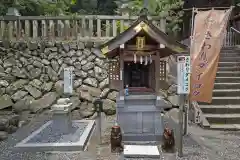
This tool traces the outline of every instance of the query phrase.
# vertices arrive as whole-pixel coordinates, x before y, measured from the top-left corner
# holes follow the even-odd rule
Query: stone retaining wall
[[[34,43],[18,42],[13,43],[7,42],[0,42],[0,125],[4,125],[1,122],[1,113],[5,115],[6,110],[18,115],[22,115],[22,113],[35,114],[49,108],[58,98],[63,96],[63,68],[72,66],[74,69],[74,92],[70,99],[74,102],[73,110],[79,112],[79,116],[88,117],[94,114],[93,103],[96,97],[104,98],[103,102],[104,106],[103,107],[106,114],[115,114],[115,103],[117,92],[108,88],[108,64],[106,59],[98,57],[93,53],[91,51],[94,46],[94,43],[72,42],[67,43],[49,42]]]

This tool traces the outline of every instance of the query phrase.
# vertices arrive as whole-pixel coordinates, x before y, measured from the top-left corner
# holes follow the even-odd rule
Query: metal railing
[[[224,40],[223,47],[232,47],[238,45],[240,45],[240,31],[239,31],[236,29],[232,27],[231,26],[228,30],[228,31]]]
[[[223,47],[234,47],[232,46],[240,45],[240,31],[239,31],[233,27],[229,27],[223,43]],[[190,46],[190,38],[186,39],[185,39],[181,41],[184,44],[188,46]]]

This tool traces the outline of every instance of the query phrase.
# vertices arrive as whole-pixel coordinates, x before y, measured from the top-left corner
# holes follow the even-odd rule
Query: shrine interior
[[[150,63],[152,64],[142,64],[139,62],[134,62],[128,61],[130,62],[124,62],[124,83],[125,89],[127,85],[128,86],[130,91],[132,91],[133,92],[138,90],[138,88],[146,91],[153,92],[154,87],[152,81],[153,78],[154,80],[154,77],[151,77],[151,73],[154,73],[154,66],[153,68],[154,62]]]

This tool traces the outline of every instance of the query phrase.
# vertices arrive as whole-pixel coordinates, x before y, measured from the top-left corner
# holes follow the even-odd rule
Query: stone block
[[[69,103],[70,103],[70,99],[68,98],[61,98],[57,100],[57,104],[66,105]]]

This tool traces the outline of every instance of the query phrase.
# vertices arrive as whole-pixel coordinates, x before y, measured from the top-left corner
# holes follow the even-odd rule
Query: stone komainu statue
[[[174,134],[173,130],[169,129],[170,128],[165,128],[163,134],[163,143],[162,147],[163,151],[168,152],[174,152],[175,150],[175,141]]]
[[[118,126],[113,126],[111,132],[111,152],[121,152],[123,151],[122,140],[121,128]]]

